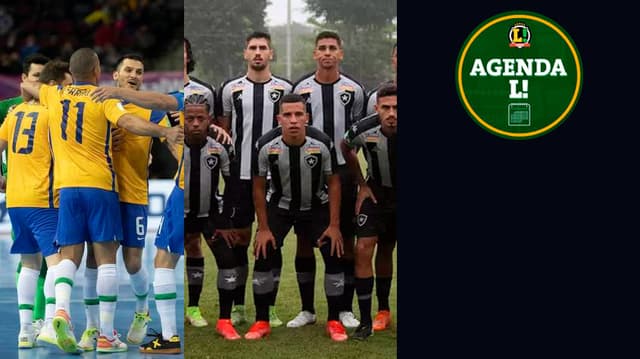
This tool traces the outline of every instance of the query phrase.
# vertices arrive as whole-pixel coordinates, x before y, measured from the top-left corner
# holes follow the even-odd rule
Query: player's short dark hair
[[[23,67],[23,74],[28,75],[30,68],[31,64],[36,63],[34,64],[44,65],[51,60],[50,59],[50,58],[46,56],[39,53],[35,53],[28,55],[24,60],[22,65]]]
[[[196,62],[194,58],[190,41],[185,37],[184,38],[184,43],[186,48],[187,54],[187,73],[191,73],[194,70]]]
[[[289,94],[283,96],[280,101],[280,106],[285,103],[295,103],[299,102],[303,104],[307,104],[306,103],[305,99],[301,95],[293,93],[289,93]]]
[[[377,100],[378,100],[383,97],[393,96],[397,96],[397,86],[394,84],[384,84],[377,92]]]
[[[255,31],[253,32],[247,36],[246,40],[246,44],[247,44],[253,39],[263,39],[261,38],[267,39],[270,48],[271,46],[271,36],[269,33],[260,31]]]
[[[133,53],[129,53],[121,56],[117,61],[115,65],[115,69],[118,70],[122,64],[125,59],[135,60],[141,62],[144,66],[144,59],[142,55],[141,54]]]
[[[50,81],[54,81],[59,84],[65,79],[65,74],[69,73],[69,63],[58,59],[48,62],[44,67],[39,77],[39,82],[47,85]]]
[[[99,66],[99,61],[98,57],[96,53],[93,49],[89,48],[80,48],[73,53],[70,58],[69,65],[69,69],[71,73],[75,80],[85,80],[89,78],[96,67]]]
[[[342,48],[342,41],[340,37],[336,32],[330,31],[322,31],[316,36],[315,43],[317,45],[319,41],[319,40],[328,38],[333,39],[337,41],[339,47]]]
[[[203,93],[193,93],[185,97],[184,101],[185,109],[187,105],[205,105],[208,113],[211,105],[208,100],[206,95]]]

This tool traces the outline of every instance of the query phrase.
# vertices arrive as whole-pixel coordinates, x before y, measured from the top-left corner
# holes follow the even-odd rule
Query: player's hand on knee
[[[361,207],[363,202],[368,198],[372,200],[374,204],[377,204],[377,201],[370,187],[366,184],[362,184],[359,188],[356,201],[356,213],[354,214],[358,215],[360,212]]]
[[[259,260],[261,253],[264,259],[268,258],[267,257],[267,246],[271,245],[275,251],[276,247],[276,242],[274,236],[270,230],[258,230],[256,234],[254,245],[254,256]]]
[[[340,259],[344,254],[344,250],[343,239],[339,227],[333,226],[329,226],[323,233],[317,241],[318,247],[321,247],[327,243],[327,238],[329,239],[330,245],[330,256],[336,255]]]

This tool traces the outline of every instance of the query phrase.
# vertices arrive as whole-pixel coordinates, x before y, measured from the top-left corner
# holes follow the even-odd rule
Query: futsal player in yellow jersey
[[[15,174],[5,184],[4,177],[0,177],[0,189],[7,192],[7,206],[15,238],[10,252],[20,254],[23,265],[17,280],[17,292],[20,323],[20,330],[18,341],[18,348],[32,348],[38,333],[31,320],[34,304],[34,298],[43,255],[48,268],[43,292],[48,299],[54,298],[55,267],[60,259],[54,244],[54,238],[58,216],[58,192],[53,190],[53,165],[48,136],[48,110],[37,101],[33,99],[18,105],[10,111],[5,121],[0,128],[0,153],[8,148],[8,157],[12,164],[12,169]],[[68,73],[68,64],[59,60],[49,61],[42,71],[42,82],[69,84],[72,76]],[[54,306],[49,300],[44,318],[50,323],[53,316]],[[55,338],[51,334],[51,325],[47,333],[43,327],[42,337],[55,344]]]
[[[121,129],[117,129],[111,133],[114,135],[113,158],[119,190],[120,207],[123,229],[122,250],[125,267],[130,276],[131,285],[136,298],[136,308],[127,336],[127,341],[132,344],[140,345],[147,333],[147,324],[150,320],[147,295],[149,287],[148,274],[145,268],[141,265],[147,227],[148,183],[148,165],[152,141],[150,137],[136,135]],[[85,351],[94,350],[99,324],[98,311],[98,297],[96,292],[97,270],[92,251],[88,249],[83,290],[85,304],[86,326],[78,345]],[[112,75],[117,87],[138,90],[143,83],[144,67],[143,58],[135,54],[126,54],[119,59]],[[171,127],[165,112],[147,109],[131,103],[124,103],[125,110],[153,123],[157,123],[165,127]],[[119,138],[117,147],[114,143],[117,135]]]
[[[180,127],[166,128],[142,119],[125,111],[121,102],[114,100],[94,102],[89,95],[96,88],[100,74],[100,62],[97,55],[92,49],[82,48],[74,52],[70,59],[70,70],[75,84],[62,88],[43,85],[38,88],[27,86],[22,87],[39,97],[42,103],[49,108],[51,141],[54,155],[54,188],[60,188],[60,209],[56,235],[62,259],[56,270],[56,314],[53,321],[59,347],[68,352],[77,352],[78,348],[68,312],[71,292],[74,277],[83,255],[85,241],[92,243],[98,269],[97,282],[97,292],[100,304],[100,335],[97,341],[97,352],[119,352],[128,350],[126,344],[120,341],[113,324],[117,295],[116,252],[122,237],[122,230],[116,177],[113,165],[111,146],[111,128],[115,125],[138,135],[157,137],[166,137],[170,144],[182,143],[184,135]]]

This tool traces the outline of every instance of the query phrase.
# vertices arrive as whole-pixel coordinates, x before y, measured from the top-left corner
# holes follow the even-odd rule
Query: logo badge
[[[359,214],[357,217],[357,222],[358,226],[362,227],[366,222],[368,218],[368,216],[364,214]]]
[[[570,114],[577,104],[583,84],[583,69],[578,49],[566,30],[552,20],[538,13],[518,11],[498,14],[480,24],[467,38],[459,54],[455,72],[456,89],[461,102],[468,114],[480,127],[493,134],[504,138],[521,140],[542,136],[557,128]]]
[[[352,98],[352,94],[349,92],[344,91],[339,93],[339,98],[342,104],[345,106],[350,103],[350,102]]]
[[[276,103],[281,98],[282,92],[279,90],[275,90],[271,89],[273,90],[269,90],[269,97],[271,101],[271,102]]]
[[[205,163],[208,169],[211,170],[217,166],[218,161],[217,157],[213,156],[207,156],[205,159]]]
[[[313,155],[309,155],[304,157],[304,160],[308,167],[311,168],[315,167],[318,161],[318,158],[315,156]]]

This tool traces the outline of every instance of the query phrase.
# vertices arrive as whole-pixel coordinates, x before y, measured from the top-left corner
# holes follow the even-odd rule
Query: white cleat
[[[290,328],[296,328],[311,324],[314,324],[316,321],[316,315],[311,313],[308,311],[301,311],[295,318],[288,322],[287,323],[287,327]]]
[[[349,328],[357,328],[360,324],[359,320],[355,318],[354,314],[351,312],[347,311],[343,311],[339,313],[339,318],[344,327]]]

